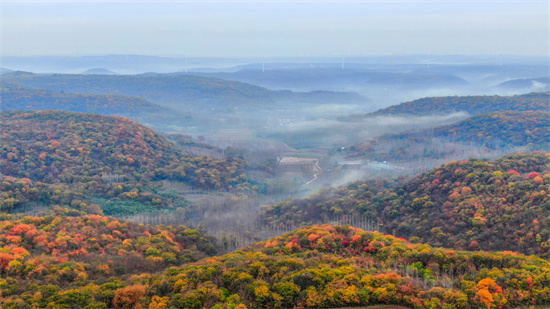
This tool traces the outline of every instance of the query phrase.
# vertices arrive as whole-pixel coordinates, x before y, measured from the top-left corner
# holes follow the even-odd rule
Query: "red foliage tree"
[[[146,285],[134,285],[128,286],[124,288],[119,289],[115,292],[115,296],[113,300],[113,304],[118,308],[133,308],[139,299],[145,295],[146,289]]]

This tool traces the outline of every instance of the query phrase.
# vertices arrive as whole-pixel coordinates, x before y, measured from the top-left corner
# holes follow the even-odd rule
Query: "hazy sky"
[[[246,57],[271,56],[297,57],[308,56],[351,56],[393,54],[499,54],[549,55],[549,1],[284,1],[81,1],[77,0],[51,1],[1,0],[1,48],[3,56],[136,54],[170,56]]]

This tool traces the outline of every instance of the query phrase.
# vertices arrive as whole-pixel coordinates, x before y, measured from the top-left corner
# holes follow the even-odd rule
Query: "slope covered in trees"
[[[368,216],[378,219],[384,232],[437,246],[459,249],[510,250],[537,255],[550,259],[550,188],[550,154],[534,153],[513,154],[492,161],[474,160],[454,161],[408,180],[389,189],[380,190],[384,183],[356,182],[332,191],[324,191],[304,199],[296,199],[265,207],[262,216],[265,224],[279,225],[283,224],[307,224],[335,214],[342,216]]]
[[[172,105],[184,106],[188,109],[198,107],[204,108],[205,104],[211,107],[216,107],[224,109],[231,109],[234,104],[250,106],[269,106],[276,101],[298,101],[322,103],[345,102],[365,102],[365,98],[355,93],[326,91],[322,92],[300,93],[288,91],[274,91],[261,87],[244,83],[213,78],[185,75],[156,75],[158,74],[132,76],[126,75],[84,75],[56,74],[50,75],[16,72],[3,75],[3,82],[32,88],[53,90],[59,92],[64,92],[94,94],[120,94],[141,97],[156,103],[168,103]]]
[[[383,304],[403,305],[413,308],[514,308],[550,304],[550,262],[533,256],[529,257],[511,252],[468,252],[437,248],[422,244],[412,244],[403,239],[344,226],[323,225],[300,229],[232,253],[166,269],[163,273],[144,272],[122,281],[110,276],[106,281],[100,281],[112,271],[109,264],[101,264],[74,262],[53,263],[56,271],[43,267],[40,259],[34,263],[27,249],[20,247],[8,248],[14,257],[3,269],[0,285],[3,294],[0,303],[4,308],[58,308],[240,308],[318,308]],[[161,243],[173,248],[172,241],[178,243],[186,238],[184,233],[173,231],[174,227],[165,227],[148,235],[138,234],[137,238],[106,246],[126,254],[130,251],[147,256],[144,260],[157,260],[155,248]],[[114,238],[128,230],[118,226],[127,224],[113,222],[103,225],[101,216],[79,219],[86,226],[93,226]],[[37,219],[28,223],[22,242],[42,236],[42,231],[32,227],[43,223]],[[3,221],[2,227],[15,237],[24,232],[20,225],[15,226],[9,221]],[[52,281],[30,278],[27,271],[49,275]],[[57,236],[52,242],[63,243],[63,236]],[[21,277],[14,275],[21,270]],[[148,242],[153,246],[146,249]]]
[[[96,113],[106,115],[136,115],[160,112],[166,110],[155,104],[149,102],[141,98],[118,95],[96,95],[68,94],[45,90],[39,90],[24,88],[16,86],[2,86],[0,94],[1,111],[18,110],[48,110],[53,109],[73,112]]]
[[[491,150],[512,149],[516,147],[526,147],[536,150],[550,149],[550,111],[503,111],[473,116],[457,123],[433,128],[409,131],[402,133],[383,136],[349,147],[346,154],[355,157],[361,157],[383,161],[407,161],[422,158],[438,158],[452,155],[461,149],[460,145],[467,147],[483,147]]]
[[[25,196],[29,202],[39,202],[88,207],[92,198],[108,198],[115,201],[123,201],[134,208],[139,205],[150,207],[173,207],[182,203],[178,196],[161,193],[161,181],[172,181],[186,183],[197,188],[241,192],[251,190],[245,174],[246,162],[237,158],[229,160],[217,160],[210,157],[188,155],[177,150],[172,143],[152,130],[126,118],[112,116],[54,111],[22,112],[0,112],[0,182],[10,189],[3,192],[0,198],[0,205],[5,211],[23,202],[11,195]]]
[[[501,111],[520,111],[535,110],[548,111],[548,103],[550,99],[550,93],[546,92],[536,92],[527,94],[511,96],[460,96],[438,97],[428,97],[388,107],[367,115],[364,117],[383,115],[400,115],[404,114],[419,115],[446,114],[456,112],[466,112],[472,115]]]
[[[99,303],[105,299],[113,299],[116,290],[132,275],[139,275],[145,272],[156,272],[171,266],[198,260],[216,252],[212,238],[205,236],[202,232],[181,226],[152,226],[122,221],[96,215],[85,215],[78,211],[58,208],[40,217],[0,214],[0,308],[30,308],[30,303],[36,308],[83,308],[82,302]],[[91,293],[101,300],[88,299]],[[103,305],[95,308],[108,308]]]

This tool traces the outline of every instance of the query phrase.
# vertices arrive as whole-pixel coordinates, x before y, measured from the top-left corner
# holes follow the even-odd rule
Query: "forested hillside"
[[[302,93],[287,91],[274,91],[254,85],[208,77],[185,75],[89,75],[55,74],[51,75],[20,72],[16,72],[3,75],[3,82],[31,88],[52,90],[58,92],[96,94],[117,94],[141,97],[156,103],[167,103],[173,106],[184,106],[188,108],[204,108],[204,104],[214,107],[231,110],[232,106],[228,106],[229,103],[257,107],[261,106],[266,107],[277,101],[314,102],[318,103],[329,102],[365,102],[365,98],[355,93],[326,91],[320,92]]]
[[[40,111],[36,112],[0,112],[0,181],[5,187],[0,198],[0,206],[4,211],[25,203],[52,203],[86,209],[95,198],[109,198],[111,202],[118,201],[129,207],[113,207],[111,214],[143,208],[173,207],[186,204],[177,196],[162,191],[162,181],[172,181],[184,183],[198,188],[214,190],[228,190],[234,192],[249,192],[251,185],[247,182],[245,172],[246,162],[237,158],[229,160],[217,160],[210,157],[188,155],[176,149],[172,143],[152,130],[128,119],[120,117],[55,111]]]
[[[533,92],[535,93],[511,96],[459,96],[437,97],[428,97],[388,107],[365,116],[390,115],[400,115],[404,114],[417,115],[423,115],[444,114],[456,112],[466,112],[472,115],[487,113],[498,111],[521,111],[534,110],[549,111],[548,103],[550,99],[550,93],[546,92]]]
[[[94,113],[106,115],[138,115],[158,112],[166,110],[155,104],[149,102],[141,98],[118,95],[94,95],[72,94],[59,93],[47,90],[40,90],[24,88],[16,86],[8,86],[4,85],[1,89],[0,96],[1,111],[18,110],[48,110],[53,109],[74,112]]]
[[[0,214],[0,304],[1,308],[30,308],[31,303],[34,308],[85,308],[106,308],[105,303],[112,307],[118,289],[127,286],[126,281],[133,275],[139,276],[145,273],[158,272],[171,266],[194,261],[209,255],[216,253],[212,238],[205,236],[202,232],[181,226],[152,226],[117,220],[96,215],[86,215],[82,212],[58,208],[40,217]]]
[[[9,235],[0,241],[10,243],[2,257],[0,287],[3,296],[0,300],[2,308],[199,308],[318,308],[383,304],[404,305],[413,308],[511,308],[550,304],[550,262],[533,256],[529,257],[511,252],[468,252],[437,248],[422,244],[412,244],[403,239],[348,227],[326,225],[303,228],[232,253],[170,268],[159,274],[135,267],[139,274],[117,278],[113,274],[128,270],[100,260],[112,252],[119,251],[113,263],[121,262],[126,265],[135,260],[159,265],[175,263],[184,248],[189,248],[189,241],[200,244],[202,240],[193,231],[172,227],[151,228],[141,227],[100,217],[70,218],[67,223],[60,223],[60,216],[53,218],[26,218],[16,222],[6,217],[0,226]],[[94,236],[101,233],[98,245],[87,245],[86,236]],[[56,231],[61,230],[81,236],[70,239]],[[72,224],[81,228],[73,232]],[[126,234],[131,235],[129,239],[121,240]]]
[[[532,152],[512,154],[492,161],[476,160],[453,161],[415,177],[387,190],[381,190],[383,182],[376,183],[359,181],[335,190],[323,191],[304,199],[294,199],[264,208],[263,219],[265,224],[279,225],[284,224],[307,224],[335,214],[343,216],[368,216],[378,219],[384,232],[409,239],[414,242],[426,242],[433,245],[464,250],[511,250],[550,258],[550,187],[550,154]]]
[[[461,150],[460,144],[464,147],[478,147],[492,150],[511,149],[518,147],[527,147],[533,150],[550,150],[550,111],[503,111],[477,115],[454,124],[426,129],[409,131],[402,133],[383,136],[349,147],[345,155],[381,161],[408,161],[423,158],[438,158],[452,155]]]

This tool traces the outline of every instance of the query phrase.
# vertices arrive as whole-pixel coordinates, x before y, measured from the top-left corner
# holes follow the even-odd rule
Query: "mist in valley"
[[[548,1],[363,0],[359,1],[176,0],[164,1],[109,0],[93,1],[74,0],[3,1],[0,7],[0,308],[292,308],[492,308],[549,306],[550,206],[550,5]]]
[[[212,195],[208,193],[183,195],[191,201],[192,207],[188,209],[183,223],[204,228],[220,238],[231,239],[236,247],[279,234],[296,227],[267,227],[259,225],[256,217],[261,214],[261,207],[294,198],[305,197],[326,188],[344,185],[359,180],[404,176],[410,177],[453,160],[462,160],[472,158],[492,159],[516,151],[528,150],[524,147],[515,147],[492,149],[473,143],[461,143],[436,139],[428,144],[416,145],[408,150],[417,157],[408,161],[376,160],[350,157],[345,151],[352,145],[383,136],[411,130],[418,130],[456,123],[471,116],[467,113],[460,111],[444,114],[414,116],[408,115],[376,116],[368,114],[382,108],[425,97],[473,95],[507,95],[525,93],[525,90],[503,89],[496,87],[512,77],[528,76],[520,73],[510,75],[494,73],[492,68],[485,73],[477,67],[477,72],[461,76],[466,82],[459,85],[420,85],[384,84],[359,86],[350,84],[346,85],[339,81],[333,87],[328,86],[322,90],[353,92],[365,97],[364,102],[326,101],[321,104],[299,101],[283,101],[257,106],[239,106],[230,110],[215,108],[198,112],[190,111],[192,116],[185,126],[163,123],[155,129],[168,133],[188,135],[195,139],[219,148],[224,159],[227,151],[254,164],[271,166],[275,172],[269,175],[261,172],[250,172],[251,179],[265,184],[266,190],[253,196]],[[162,221],[161,216],[133,218],[145,222]],[[297,158],[302,161],[294,166],[287,166],[284,158]],[[378,150],[389,152],[399,146],[393,142]],[[321,89],[297,87],[289,89],[295,91],[312,91]],[[179,110],[171,104],[171,108],[181,112],[190,110],[186,108]]]
[[[338,59],[276,59],[283,62],[259,62],[254,59],[198,59],[112,56],[104,57],[75,58],[70,61],[45,61],[50,67],[37,65],[41,58],[30,59],[31,67],[23,65],[15,58],[4,62],[19,70],[37,69],[37,73],[52,72],[65,74],[19,76],[13,72],[5,73],[3,83],[19,83],[26,87],[54,91],[105,94],[115,91],[114,84],[124,85],[115,89],[118,94],[142,97],[164,109],[154,113],[127,116],[170,137],[188,142],[173,142],[180,150],[195,155],[207,155],[219,160],[238,158],[249,163],[248,177],[262,189],[250,196],[216,192],[207,192],[166,184],[165,189],[183,197],[189,204],[185,211],[181,210],[175,222],[171,213],[156,213],[135,215],[129,219],[149,223],[175,223],[201,227],[216,235],[235,233],[235,240],[246,243],[287,230],[280,227],[262,231],[266,235],[252,237],[252,231],[259,230],[257,220],[261,207],[294,198],[305,197],[325,188],[343,185],[359,180],[415,175],[450,161],[472,158],[494,158],[523,148],[492,149],[471,143],[461,143],[435,139],[426,144],[412,145],[390,140],[379,145],[376,151],[386,155],[368,157],[350,155],[350,150],[358,144],[384,136],[412,130],[419,130],[457,123],[472,116],[461,110],[444,113],[416,115],[369,115],[379,109],[426,97],[475,95],[508,95],[546,89],[549,85],[534,79],[529,89],[507,86],[506,82],[543,76],[546,67],[541,59],[515,57],[507,61],[527,61],[526,65],[512,64],[494,65],[495,58],[469,57],[451,56],[437,58],[421,56],[353,59],[358,61],[338,63]],[[410,160],[397,160],[388,155],[400,147],[407,147]],[[80,74],[91,67],[102,68],[119,75],[93,74]],[[158,83],[160,88],[150,87],[150,83]],[[91,86],[90,82],[105,86]]]

